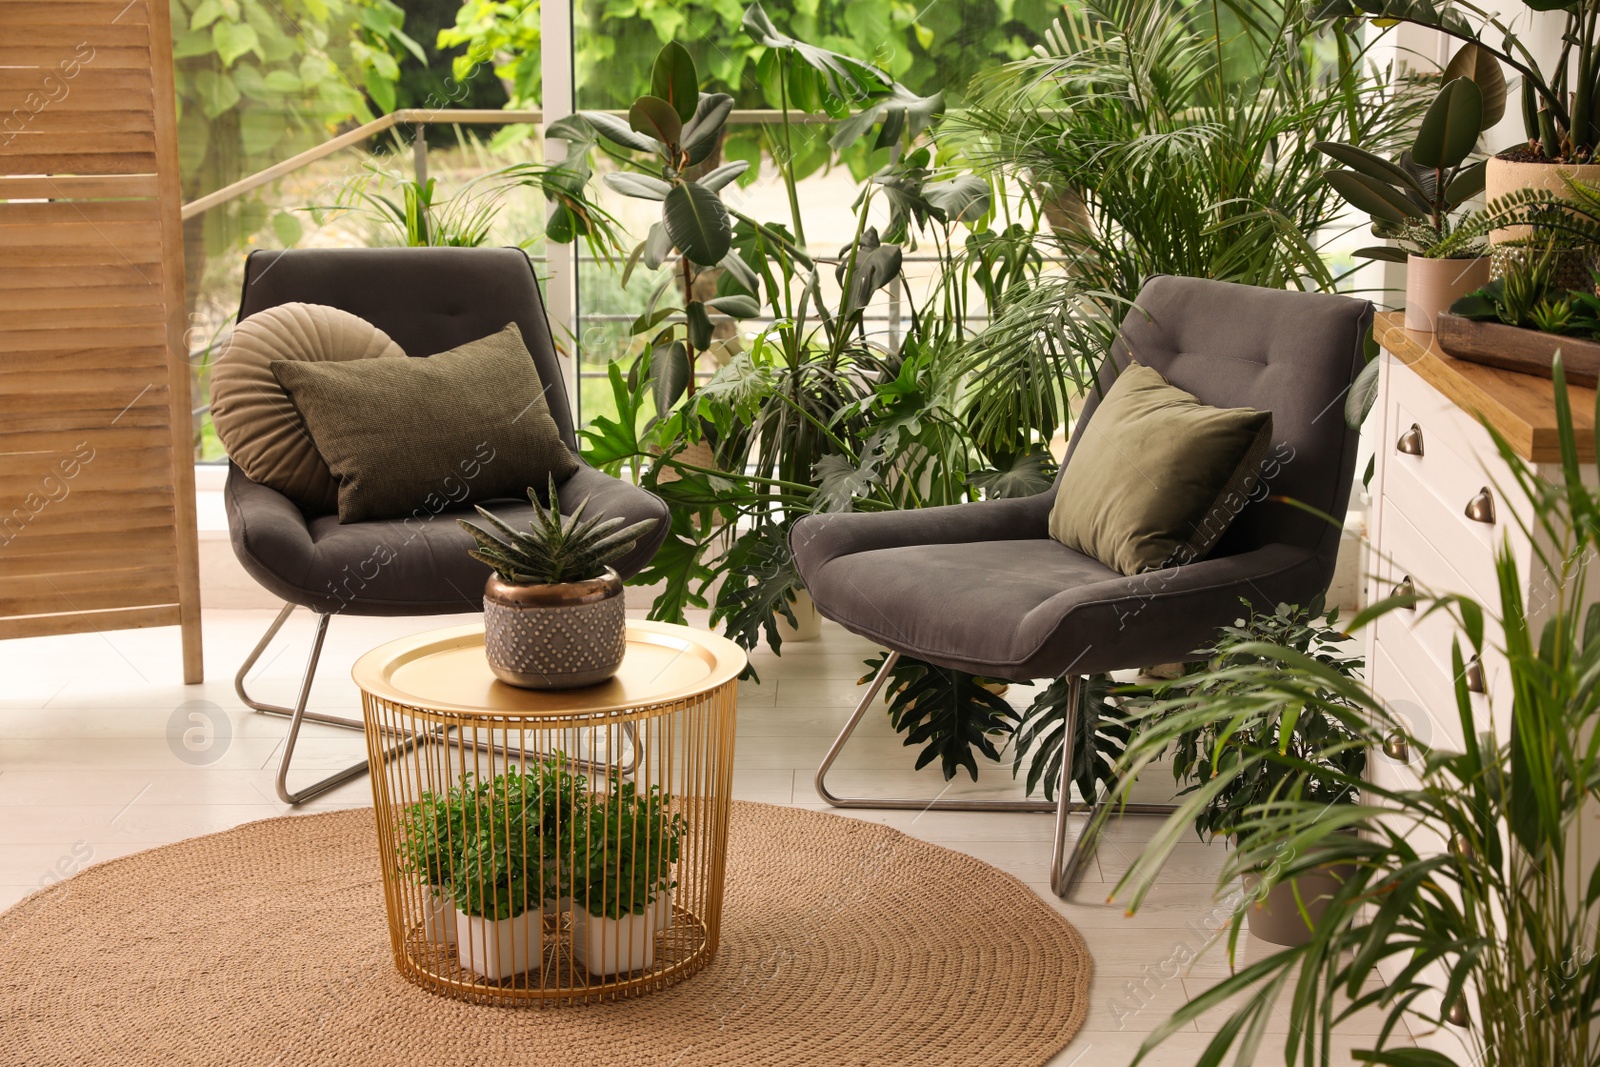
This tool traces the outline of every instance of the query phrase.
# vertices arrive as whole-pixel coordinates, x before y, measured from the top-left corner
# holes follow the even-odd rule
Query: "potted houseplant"
[[[1221,835],[1239,848],[1248,845],[1256,807],[1292,796],[1331,807],[1358,803],[1360,792],[1347,784],[1364,774],[1366,755],[1340,717],[1315,706],[1302,710],[1285,703],[1275,714],[1267,710],[1242,725],[1215,719],[1208,709],[1237,690],[1231,671],[1251,666],[1260,658],[1249,647],[1262,642],[1293,650],[1345,679],[1359,677],[1363,660],[1344,651],[1353,638],[1337,627],[1337,611],[1324,612],[1320,600],[1305,608],[1283,604],[1268,612],[1255,612],[1222,629],[1215,647],[1177,679],[1152,688],[1146,697],[1131,700],[1141,730],[1154,727],[1170,736],[1174,777],[1185,786],[1178,795],[1190,795],[1240,763],[1249,763],[1250,772],[1226,776],[1224,787],[1208,793],[1193,817],[1193,827],[1204,841]],[[1349,872],[1347,865],[1325,865],[1283,878],[1281,862],[1243,872],[1251,934],[1279,945],[1303,945]],[[1335,690],[1318,690],[1319,699],[1348,709],[1348,702]],[[1285,762],[1252,760],[1255,753],[1268,750],[1285,755]]]
[[[1526,0],[1522,7],[1529,17],[1539,12],[1563,19],[1560,51],[1547,71],[1516,30],[1517,16],[1502,17],[1466,1],[1442,5],[1416,0],[1326,0],[1319,12],[1328,17],[1366,16],[1382,25],[1409,21],[1466,42],[1446,73],[1471,73],[1485,87],[1490,117],[1486,126],[1498,122],[1505,108],[1506,90],[1500,64],[1521,77],[1520,109],[1527,140],[1489,158],[1485,176],[1488,199],[1492,202],[1522,189],[1559,190],[1567,177],[1600,181],[1600,165],[1595,158],[1600,138],[1600,20],[1594,0]],[[1498,243],[1527,233],[1501,229],[1491,238]]]
[[[1510,260],[1507,272],[1480,289],[1459,299],[1439,321],[1439,346],[1457,358],[1549,377],[1558,351],[1562,354],[1568,382],[1592,387],[1600,382],[1600,300],[1592,283],[1581,289],[1570,289],[1553,264],[1558,248],[1552,247],[1541,255]]]
[[[613,677],[625,652],[625,615],[622,579],[607,565],[629,552],[651,523],[646,520],[621,529],[623,518],[583,520],[587,498],[563,518],[553,477],[548,486],[549,508],[543,507],[531,487],[527,492],[536,512],[527,532],[516,530],[480,506],[477,511],[501,536],[465,520],[457,520],[478,542],[470,554],[493,568],[484,592],[485,650],[492,671],[504,682],[525,688],[558,689],[592,685]]]
[[[1412,784],[1345,783],[1363,791],[1362,803],[1334,807],[1291,794],[1255,807],[1250,835],[1228,859],[1222,878],[1287,854],[1290,873],[1305,866],[1309,849],[1352,865],[1309,943],[1254,959],[1190,1000],[1148,1038],[1135,1061],[1147,1060],[1165,1038],[1220,1010],[1204,1062],[1229,1062],[1235,1045],[1246,1062],[1270,1023],[1280,1025],[1291,1062],[1324,1063],[1349,1040],[1341,1025],[1353,1011],[1376,1012],[1382,1024],[1353,1039],[1355,1060],[1395,1067],[1447,1067],[1464,1061],[1488,1067],[1593,1067],[1600,1059],[1595,1002],[1600,973],[1600,942],[1594,917],[1600,875],[1592,847],[1584,847],[1600,795],[1600,697],[1591,682],[1600,668],[1600,630],[1587,578],[1600,544],[1600,503],[1581,462],[1563,367],[1558,359],[1553,371],[1560,462],[1541,472],[1491,429],[1495,449],[1526,496],[1526,526],[1552,538],[1538,554],[1548,571],[1531,603],[1509,552],[1496,556],[1499,604],[1413,591],[1374,603],[1351,623],[1357,629],[1395,611],[1447,615],[1460,634],[1452,645],[1453,708],[1461,729],[1459,747],[1434,749],[1363,683],[1292,649],[1264,641],[1244,648],[1256,662],[1226,671],[1230,689],[1204,709],[1215,723],[1247,723],[1286,705],[1339,718],[1365,747],[1409,751]],[[1297,763],[1267,747],[1222,771],[1155,835],[1118,890],[1136,910],[1193,813],[1234,777],[1251,775],[1262,762]],[[1482,728],[1463,674],[1471,657],[1487,652],[1490,639],[1502,652],[1515,706],[1508,733]],[[1123,767],[1121,795],[1172,739],[1156,729],[1136,735]],[[1411,1039],[1447,1028],[1469,1047],[1463,1058],[1413,1046]]]
[[[573,874],[573,951],[575,960],[596,976],[620,974],[649,968],[654,965],[656,935],[671,924],[672,865],[677,861],[687,824],[682,814],[671,812],[671,797],[654,786],[642,794],[634,783],[612,778],[607,794],[593,796],[575,827],[576,868]]]
[[[1355,207],[1371,215],[1373,234],[1398,241],[1400,246],[1363,247],[1355,254],[1407,265],[1405,321],[1408,329],[1433,332],[1437,316],[1459,297],[1484,285],[1489,279],[1489,260],[1483,256],[1485,242],[1474,216],[1454,220],[1451,215],[1468,200],[1484,191],[1485,162],[1469,162],[1490,113],[1484,106],[1484,93],[1470,77],[1460,76],[1445,83],[1423,117],[1413,144],[1393,162],[1350,144],[1320,141],[1316,147],[1346,167],[1327,172],[1327,182]]]
[[[451,881],[464,835],[461,804],[452,802],[451,794],[440,794],[429,790],[403,812],[401,823],[402,838],[399,848],[402,869],[415,878],[425,895],[423,933],[428,941],[454,947],[457,943],[456,925],[453,914]]]
[[[545,893],[545,845],[542,822],[544,778],[542,764],[523,773],[513,766],[491,779],[470,772],[448,793],[449,821],[461,831],[452,859],[451,883],[458,959],[462,967],[490,979],[502,980],[539,966],[542,960],[542,897]]]

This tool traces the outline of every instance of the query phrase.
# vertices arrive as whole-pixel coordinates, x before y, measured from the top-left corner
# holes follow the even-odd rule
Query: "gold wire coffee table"
[[[360,657],[351,672],[362,693],[388,922],[396,965],[408,979],[438,994],[485,1003],[564,1003],[625,997],[675,984],[711,962],[719,943],[735,732],[737,679],[747,663],[743,649],[720,636],[670,624],[629,620],[625,658],[616,678],[596,686],[564,691],[528,691],[497,681],[486,663],[482,625],[435,630],[385,644]]]

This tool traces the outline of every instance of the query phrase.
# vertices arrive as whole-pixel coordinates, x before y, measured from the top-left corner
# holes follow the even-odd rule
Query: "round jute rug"
[[[0,917],[0,1064],[322,1065],[333,1067],[537,1065],[1042,1065],[1067,1043],[1085,1018],[1091,961],[1079,933],[1020,882],[980,862],[875,824],[804,810],[736,802],[732,826],[722,944],[711,966],[669,990],[621,1002],[571,1006],[509,1008],[477,1006],[434,996],[400,978],[389,952],[371,809],[272,819],[99,864],[26,900]]]

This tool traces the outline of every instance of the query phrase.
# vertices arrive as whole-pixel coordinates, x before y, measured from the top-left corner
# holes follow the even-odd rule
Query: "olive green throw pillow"
[[[1049,520],[1050,537],[1127,575],[1202,559],[1223,534],[1250,494],[1271,444],[1271,413],[1247,408],[1218,409],[1201,403],[1194,395],[1170,385],[1156,370],[1132,363],[1118,376],[1091,417],[1062,474]]]
[[[563,482],[578,466],[552,419],[537,370],[514,323],[501,332],[431,357],[316,363],[275,360],[270,367],[303,419],[315,446],[338,481],[338,515],[341,523],[432,514],[462,501],[524,496],[528,486],[544,486],[551,475]]]

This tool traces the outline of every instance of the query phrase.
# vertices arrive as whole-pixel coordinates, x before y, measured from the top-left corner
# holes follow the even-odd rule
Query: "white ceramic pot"
[[[778,632],[783,642],[800,642],[818,639],[821,631],[821,617],[810,594],[804,588],[794,590],[795,600],[789,604],[798,625],[791,625],[781,611],[776,613],[776,623]]]
[[[430,942],[454,947],[457,943],[455,910],[452,902],[435,887],[426,888],[426,896],[423,902],[424,911],[423,930],[425,939]]]
[[[1600,183],[1600,164],[1567,164],[1522,162],[1493,157],[1488,160],[1485,178],[1485,202],[1491,204],[1496,200],[1522,189],[1545,189],[1560,195],[1569,193],[1564,177],[1571,177],[1590,183]],[[1490,234],[1491,244],[1523,239],[1529,236],[1533,227],[1520,226],[1497,229]]]
[[[582,907],[575,908],[573,915],[573,953],[577,962],[593,975],[617,975],[650,968],[654,963],[656,935],[670,926],[671,911],[668,897],[663,895],[641,913],[626,915],[620,919],[594,916]]]
[[[462,967],[491,980],[502,980],[538,967],[542,961],[542,942],[543,922],[541,910],[531,909],[509,919],[493,920],[467,914],[455,909],[456,944],[458,959]]]
[[[1410,254],[1408,258],[1405,316],[1405,327],[1409,330],[1435,332],[1437,316],[1448,309],[1456,300],[1488,283],[1490,262],[1487,256],[1468,259],[1430,259]]]

